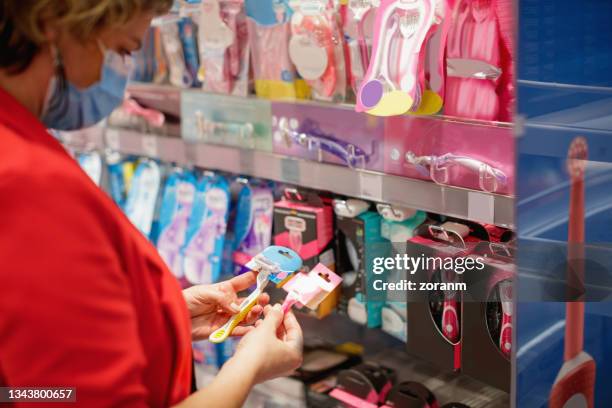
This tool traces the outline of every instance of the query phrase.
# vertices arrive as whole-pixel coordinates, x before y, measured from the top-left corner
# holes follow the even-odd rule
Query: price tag
[[[468,192],[468,218],[472,220],[477,220],[481,222],[493,224],[495,220],[494,215],[495,205],[493,196],[488,194],[475,192]]]
[[[380,175],[372,174],[365,172],[361,172],[360,175],[359,186],[360,184],[360,195],[362,198],[369,199],[377,201],[381,201],[383,198],[383,179]]]
[[[119,131],[114,129],[107,129],[105,134],[106,140],[106,146],[110,149],[115,151],[119,151],[120,149],[120,140]]]
[[[158,147],[157,138],[154,136],[143,136],[142,139],[142,150],[144,155],[149,157],[154,158],[158,156]]]
[[[298,161],[293,159],[287,158],[283,158],[281,162],[281,173],[283,176],[283,181],[292,184],[300,184],[300,170]]]

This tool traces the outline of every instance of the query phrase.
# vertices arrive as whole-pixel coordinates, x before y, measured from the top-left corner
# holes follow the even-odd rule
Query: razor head
[[[573,180],[584,177],[585,170],[588,157],[588,147],[586,139],[583,137],[576,137],[571,143],[568,151],[567,162],[567,170]]]
[[[279,283],[294,273],[302,267],[302,260],[296,252],[288,248],[280,246],[270,246],[251,259],[246,265],[248,269],[261,273],[265,273],[269,275],[269,279],[274,283]]]

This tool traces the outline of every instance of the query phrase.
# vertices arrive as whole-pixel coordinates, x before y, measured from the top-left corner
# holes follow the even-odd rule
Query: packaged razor
[[[348,50],[350,71],[349,72],[350,84],[356,94],[369,66],[372,44],[376,6],[376,1],[370,0],[349,0],[346,15],[343,26],[344,33]]]
[[[102,181],[102,171],[103,173],[102,159],[101,155],[97,151],[87,152],[81,153],[77,155],[77,160],[80,166],[94,183],[98,186],[100,186]]]
[[[424,261],[413,274],[411,280],[418,285],[424,284],[432,289],[428,291],[409,292],[409,306],[407,310],[408,323],[411,332],[421,333],[420,336],[408,336],[407,341],[408,352],[430,361],[447,371],[461,369],[462,359],[464,301],[464,275],[468,273],[468,265],[476,266],[475,260],[465,261],[475,250],[479,243],[488,242],[489,237],[486,229],[482,225],[461,220],[447,219],[444,223],[426,222],[418,228],[414,236],[407,241],[406,254],[412,258],[420,258]]]
[[[417,229],[426,219],[426,213],[409,208],[402,207],[379,203],[376,209],[381,216],[380,223],[381,237],[387,241],[390,248],[389,256],[393,257],[406,255],[407,241],[414,236]],[[382,330],[403,341],[407,341],[407,298],[404,293],[389,292],[386,296],[386,302],[381,312],[382,322]],[[387,282],[398,282],[408,279],[408,271],[404,269],[390,269],[387,274]]]
[[[205,175],[197,183],[193,207],[183,249],[183,272],[187,281],[193,284],[210,284],[218,281],[221,273],[224,245],[230,202],[229,186],[227,180],[220,176],[211,176]]]
[[[199,19],[200,68],[198,72],[198,78],[202,81],[204,90],[208,92],[246,96],[248,92],[249,54],[249,44],[244,4],[243,0],[204,0],[201,4]]]
[[[344,57],[344,44],[342,35],[334,8],[326,0],[312,0],[294,3],[294,12],[291,19],[291,38],[289,42],[289,55],[298,72],[311,88],[313,99],[328,101],[343,102],[346,96],[347,78]]]
[[[144,159],[138,165],[131,180],[129,191],[126,202],[125,209],[126,215],[135,226],[148,238],[151,234],[155,213],[157,200],[161,186],[161,178],[162,178],[160,166],[154,161],[149,159]]]
[[[259,97],[275,99],[287,98],[292,99],[303,98],[308,95],[308,87],[304,81],[298,79],[295,67],[289,56],[289,41],[291,34],[290,22],[293,11],[288,0],[245,0],[249,36],[251,47],[252,68],[255,85],[255,92]]]
[[[292,278],[283,285],[283,289],[287,291],[287,295],[282,305],[283,312],[285,313],[290,310],[292,306],[305,307],[315,311],[319,308],[320,304],[326,300],[330,296],[337,296],[337,290],[343,279],[330,270],[322,264],[317,264],[313,269],[306,273],[300,272],[296,273]],[[332,300],[333,305],[338,302]]]
[[[184,169],[176,168],[170,174],[167,178],[162,198],[159,221],[160,233],[157,242],[157,248],[160,255],[174,275],[178,278],[182,278],[184,274],[183,269],[182,251],[191,214],[195,195],[196,185],[196,179],[193,173]]]
[[[257,272],[256,289],[243,301],[239,307],[240,311],[229,319],[228,322],[215,331],[210,335],[209,340],[214,343],[220,343],[226,340],[231,334],[234,328],[246,317],[248,313],[257,302],[259,297],[263,292],[269,281],[279,284],[285,280],[302,267],[302,260],[296,252],[288,248],[277,246],[270,246],[261,253],[252,258],[246,266],[251,270]]]
[[[437,0],[416,0],[412,1],[394,0],[382,0],[376,12],[374,42],[369,66],[358,92],[356,110],[379,116],[387,116],[400,115],[419,107],[425,90],[425,49],[424,44],[436,26],[436,16]]]
[[[455,3],[447,44],[447,72],[444,114],[465,118],[495,121],[511,121],[513,94],[512,76],[513,65],[512,22],[509,18],[512,14],[511,3],[493,0],[462,0]],[[502,15],[501,21],[497,13]]]
[[[467,285],[467,291],[464,295],[463,314],[463,341],[462,352],[463,356],[462,371],[474,378],[500,389],[509,392],[511,383],[511,357],[513,349],[513,298],[514,284],[516,277],[515,255],[516,249],[512,242],[503,242],[485,242],[478,244],[470,257],[482,264],[482,268],[465,273],[465,281]],[[508,234],[501,234],[506,239]]]
[[[179,24],[180,18],[176,17],[169,17],[168,19],[162,20],[159,27],[165,54],[168,61],[169,77],[170,83],[174,86],[182,88],[188,88],[192,86],[194,82],[194,78],[188,68],[186,62],[179,30]]]
[[[241,189],[238,195],[236,215],[234,223],[234,245],[235,249],[233,254],[234,270],[235,274],[241,273],[250,259],[258,253],[262,251],[271,244],[272,236],[272,222],[274,206],[274,199],[272,190],[269,185],[262,183],[247,182]]]

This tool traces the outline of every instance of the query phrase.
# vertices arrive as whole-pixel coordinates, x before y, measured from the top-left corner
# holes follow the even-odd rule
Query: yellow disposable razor
[[[257,255],[247,263],[246,267],[258,273],[256,283],[256,289],[243,301],[239,307],[239,312],[231,317],[225,324],[213,332],[209,337],[209,341],[216,343],[222,343],[230,336],[232,332],[245,318],[256,303],[270,280],[276,283],[280,283],[296,271],[302,267],[302,260],[296,252],[288,248],[277,246],[270,246],[261,253]]]

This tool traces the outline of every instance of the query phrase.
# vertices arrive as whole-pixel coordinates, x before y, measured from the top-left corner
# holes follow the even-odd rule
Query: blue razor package
[[[224,244],[230,206],[230,192],[228,180],[221,176],[205,176],[197,183],[194,202],[183,250],[183,270],[185,278],[192,284],[206,284],[218,281],[221,274]]]
[[[130,220],[145,236],[150,237],[153,229],[153,224],[158,196],[160,189],[162,176],[160,166],[153,160],[146,159],[141,162],[137,166],[131,182],[131,187],[127,199],[125,210],[127,216]]]
[[[159,234],[157,245],[159,253],[175,276],[180,279],[183,276],[181,251],[185,241],[187,229],[192,210],[195,195],[196,185],[196,178],[193,172],[185,170],[176,167],[169,175],[166,181],[160,210],[159,225]]]

